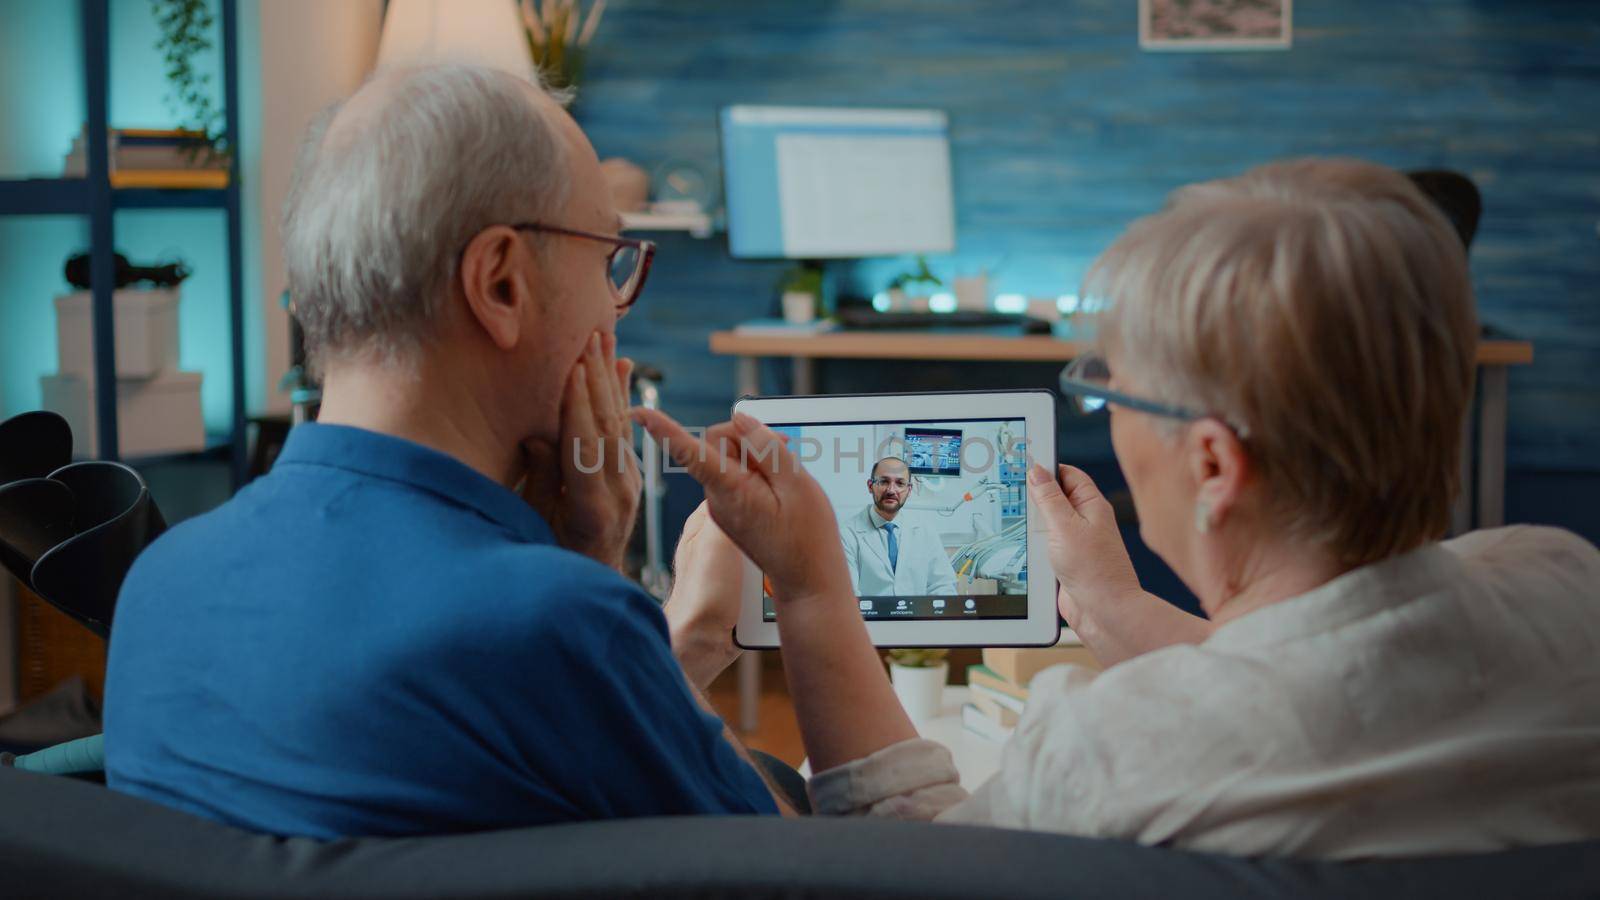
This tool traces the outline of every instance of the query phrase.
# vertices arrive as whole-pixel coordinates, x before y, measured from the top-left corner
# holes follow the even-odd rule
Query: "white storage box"
[[[178,368],[179,338],[178,308],[179,294],[175,288],[140,290],[128,289],[113,291],[116,370],[118,378],[145,378]],[[56,297],[59,374],[94,379],[92,295],[86,290]]]
[[[125,457],[204,450],[205,438],[200,395],[202,376],[199,372],[166,372],[149,379],[119,379],[117,391],[117,418],[120,456]],[[65,417],[72,429],[74,454],[78,457],[97,457],[99,453],[93,381],[88,379],[63,374],[41,376],[42,406]]]

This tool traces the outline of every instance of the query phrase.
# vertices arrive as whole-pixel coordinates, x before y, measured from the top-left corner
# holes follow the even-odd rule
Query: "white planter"
[[[116,373],[118,378],[146,378],[177,369],[179,349],[178,292],[176,288],[156,289],[122,289],[113,292],[113,308]],[[58,373],[89,380],[94,378],[93,330],[90,291],[81,291],[56,297],[58,353]]]
[[[202,374],[195,372],[164,372],[150,379],[117,379],[116,393],[119,451],[123,457],[199,451],[206,448],[201,399]],[[72,431],[74,457],[95,458],[99,455],[94,381],[76,376],[62,374],[40,376],[42,407],[60,414],[67,420]]]
[[[990,308],[986,273],[973,276],[954,278],[953,289],[958,310],[967,311],[987,312]]]
[[[782,308],[784,320],[792,324],[808,324],[816,318],[817,297],[809,292],[787,291],[782,294]]]
[[[948,663],[942,662],[937,667],[907,667],[890,664],[892,686],[904,709],[913,721],[922,721],[938,717],[942,712],[944,690],[948,674]]]

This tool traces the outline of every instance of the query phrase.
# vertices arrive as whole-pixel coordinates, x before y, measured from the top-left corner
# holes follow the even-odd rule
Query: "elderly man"
[[[307,138],[286,209],[283,240],[296,311],[325,384],[320,422],[296,428],[271,473],[216,510],[172,529],[140,558],[124,585],[112,647],[106,699],[107,771],[110,786],[229,823],[272,833],[320,836],[456,832],[605,817],[777,811],[772,792],[697,692],[730,658],[669,645],[669,621],[651,599],[617,572],[638,506],[639,476],[626,415],[629,362],[615,358],[614,323],[640,292],[652,247],[623,237],[593,150],[571,118],[533,84],[489,70],[451,65],[380,74]],[[674,596],[667,617],[693,618],[696,598]],[[690,540],[710,541],[702,514]]]

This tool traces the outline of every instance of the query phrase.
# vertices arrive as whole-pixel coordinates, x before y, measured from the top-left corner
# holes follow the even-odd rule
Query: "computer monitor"
[[[955,244],[948,119],[944,111],[928,109],[863,109],[737,105],[724,108],[720,117],[730,253],[737,258],[827,259],[952,252]]]
[[[906,460],[910,474],[941,476],[961,474],[961,449],[963,434],[961,429],[917,428],[908,425],[904,430]]]

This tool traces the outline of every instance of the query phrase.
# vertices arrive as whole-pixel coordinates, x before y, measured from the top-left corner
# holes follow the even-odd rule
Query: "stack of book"
[[[108,133],[109,179],[113,188],[222,188],[228,184],[228,158],[213,151],[203,132],[171,129],[109,129]],[[85,132],[80,132],[64,160],[63,177],[81,178],[87,175],[87,145]]]
[[[982,664],[967,667],[967,680],[971,699],[962,709],[962,723],[967,730],[987,739],[1002,743],[1012,734],[1028,700],[1030,682],[1040,671],[1053,666],[1071,664],[1099,670],[1100,665],[1093,655],[1069,629],[1063,629],[1061,639],[1056,646],[1044,648],[984,648]]]

